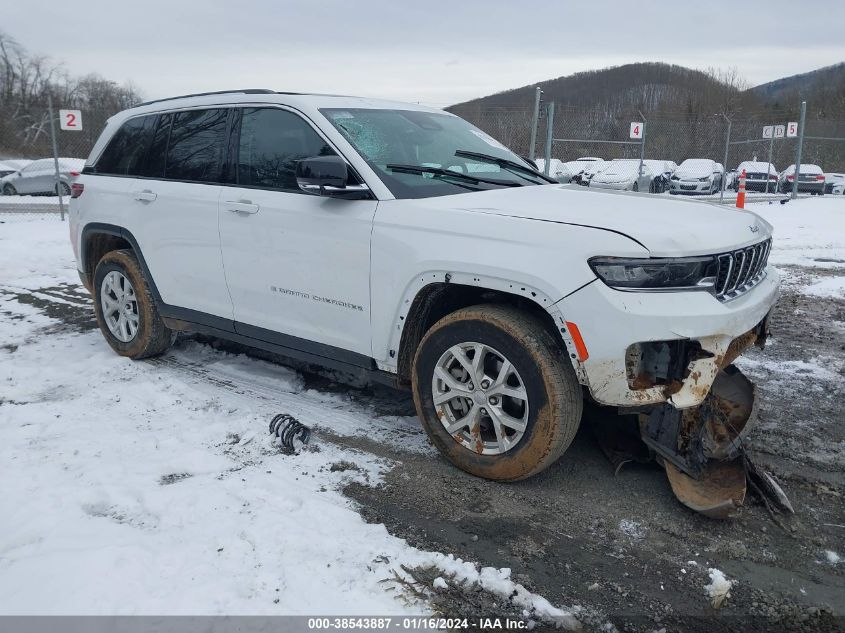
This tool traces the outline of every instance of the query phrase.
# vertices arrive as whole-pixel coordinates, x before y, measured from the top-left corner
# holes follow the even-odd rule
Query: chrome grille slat
[[[765,270],[771,248],[771,238],[763,242],[727,253],[723,253],[716,256],[718,265],[717,280],[714,292],[718,299],[722,301],[727,301],[739,296],[754,287],[765,275]]]

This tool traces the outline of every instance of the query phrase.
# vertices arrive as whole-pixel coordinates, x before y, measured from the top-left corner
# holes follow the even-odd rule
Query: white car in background
[[[670,181],[670,193],[674,195],[679,194],[712,194],[719,191],[724,180],[724,166],[710,159],[688,159],[683,161],[673,174]]]
[[[29,159],[5,159],[0,162],[0,178],[7,176],[21,169],[33,161]]]
[[[559,182],[564,184],[569,183],[576,179],[597,160],[602,160],[588,158],[565,162],[554,158],[549,160],[549,177],[553,178]],[[539,171],[545,174],[545,159],[536,159],[535,162]]]
[[[655,174],[652,170],[655,166],[643,160],[641,169],[641,161],[637,159],[616,159],[611,161],[609,165],[592,177],[588,185],[592,188],[631,191],[649,191]]]
[[[610,165],[612,161],[607,161],[600,159],[599,160],[591,161],[579,176],[573,179],[578,184],[588,187],[590,182],[594,176],[602,171]]]
[[[739,164],[735,170],[736,176],[730,184],[735,191],[739,191],[739,180],[744,169],[746,175],[746,180],[745,182],[747,191],[769,192],[776,192],[779,172],[773,163],[769,163],[765,161],[744,161]]]
[[[812,195],[823,195],[825,191],[825,174],[820,166],[813,164],[805,164],[800,164],[799,179],[797,189],[799,193],[804,192],[808,192]],[[788,193],[792,192],[795,181],[795,164],[791,164],[779,176],[778,188],[780,193]]]
[[[58,158],[59,174],[59,183],[56,182],[56,162],[53,158],[34,160],[18,170],[11,173],[0,179],[0,191],[5,196],[20,195],[46,195],[53,194],[70,195],[72,182],[81,174],[86,160],[77,158]]]
[[[845,174],[841,173],[825,173],[825,181],[824,192],[830,194],[842,194],[845,187]]]

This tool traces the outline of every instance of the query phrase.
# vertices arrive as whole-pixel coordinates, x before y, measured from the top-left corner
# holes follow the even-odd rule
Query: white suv
[[[778,294],[778,274],[766,266],[772,227],[751,212],[629,194],[592,192],[551,183],[531,165],[480,130],[449,113],[420,106],[359,98],[247,90],[173,98],[146,103],[111,117],[73,188],[70,206],[71,236],[81,278],[93,297],[103,335],[118,354],[137,359],[164,352],[176,331],[204,332],[378,381],[412,388],[418,413],[433,443],[456,465],[479,476],[512,481],[537,473],[563,454],[579,428],[585,392],[598,403],[669,415],[702,404],[718,374],[739,353],[765,333],[765,320]]]

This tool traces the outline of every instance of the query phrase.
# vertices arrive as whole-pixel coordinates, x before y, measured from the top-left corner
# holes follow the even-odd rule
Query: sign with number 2
[[[60,129],[65,130],[82,130],[82,115],[80,110],[67,110],[63,109],[59,110],[60,124]]]

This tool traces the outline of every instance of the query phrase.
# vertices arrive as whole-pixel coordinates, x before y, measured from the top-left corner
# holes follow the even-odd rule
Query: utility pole
[[[530,137],[529,158],[533,163],[535,159],[537,132],[539,121],[540,104],[542,91],[539,87],[536,87],[535,92],[535,99]]]
[[[802,158],[802,148],[804,136],[805,119],[806,111],[806,101],[802,101],[801,104],[800,115],[798,129],[798,140],[796,152],[794,179],[791,195],[792,200],[797,198],[799,182],[801,160]]]
[[[639,187],[639,180],[643,176],[644,148],[645,150],[646,133],[647,121],[642,112],[638,110],[638,113],[641,119],[642,123],[642,136],[641,141],[639,169],[638,173],[637,184]]]

